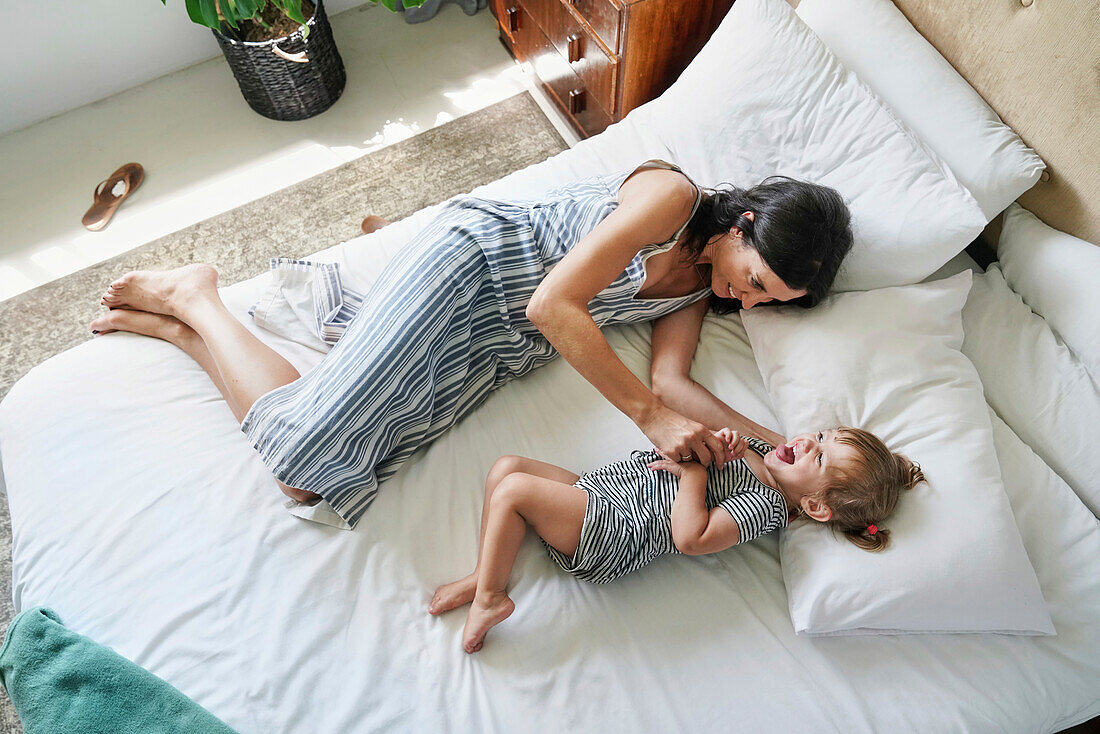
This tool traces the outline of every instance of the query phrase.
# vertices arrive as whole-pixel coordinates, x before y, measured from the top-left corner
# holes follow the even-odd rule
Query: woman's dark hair
[[[834,189],[782,176],[771,176],[758,185],[743,190],[732,186],[707,190],[689,224],[690,236],[684,247],[685,254],[694,260],[714,236],[738,226],[743,234],[743,242],[757,251],[766,265],[792,290],[807,290],[807,295],[790,302],[805,307],[816,305],[828,292],[843,260],[853,243],[849,211],[840,194]],[[714,298],[714,310],[723,313],[740,308],[740,301],[726,298]],[[753,212],[754,219],[745,218],[744,212]]]

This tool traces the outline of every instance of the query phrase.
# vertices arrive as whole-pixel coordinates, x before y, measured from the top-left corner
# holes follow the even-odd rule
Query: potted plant
[[[259,114],[275,120],[300,120],[320,114],[334,104],[345,88],[346,74],[321,0],[185,0],[188,15],[193,22],[211,29],[229,64],[247,102]],[[394,11],[394,0],[380,0],[383,5]],[[406,5],[420,5],[424,0],[404,0]]]

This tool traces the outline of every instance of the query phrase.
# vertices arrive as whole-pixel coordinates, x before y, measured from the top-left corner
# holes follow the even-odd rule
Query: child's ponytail
[[[875,525],[871,525],[864,528],[855,528],[844,531],[844,535],[854,544],[861,549],[872,552],[878,552],[883,550],[888,546],[890,533],[888,529],[879,527]]]
[[[906,477],[904,484],[904,489],[910,489],[922,482],[927,481],[919,463],[910,461],[909,459],[903,456],[895,454],[894,457],[899,463],[900,469],[900,473]]]

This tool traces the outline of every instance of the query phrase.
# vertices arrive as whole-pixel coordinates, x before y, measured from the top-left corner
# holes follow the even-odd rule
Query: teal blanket
[[[39,607],[23,611],[12,621],[0,652],[0,678],[13,702],[26,734],[85,734],[131,732],[146,734],[236,734],[232,729],[166,682],[111,650],[64,627],[53,610]]]

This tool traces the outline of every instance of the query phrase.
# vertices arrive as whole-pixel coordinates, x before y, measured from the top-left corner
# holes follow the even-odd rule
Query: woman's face
[[[766,265],[758,252],[752,247],[743,242],[741,229],[734,227],[731,231],[711,241],[706,247],[700,260],[707,259],[711,265],[711,288],[718,297],[738,299],[746,310],[758,304],[774,301],[790,301],[806,295],[806,289],[793,290],[789,287]],[[752,220],[752,212],[746,212],[745,216]]]

